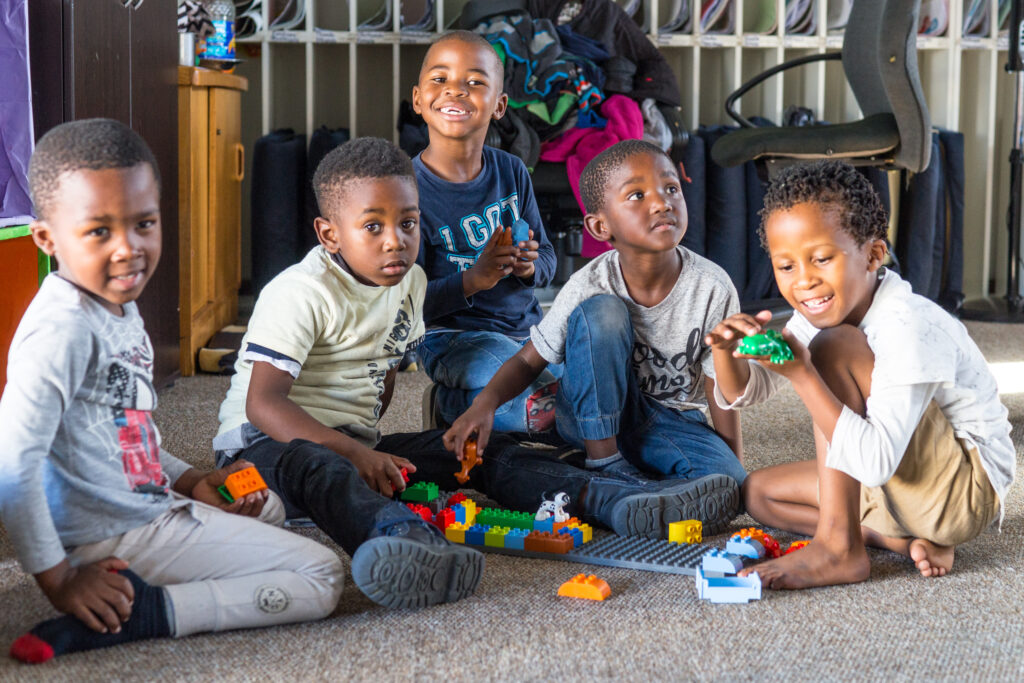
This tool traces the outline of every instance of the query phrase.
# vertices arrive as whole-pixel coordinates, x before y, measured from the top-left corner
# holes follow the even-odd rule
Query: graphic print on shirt
[[[687,402],[695,395],[702,372],[700,363],[702,331],[700,327],[695,327],[687,334],[686,349],[669,358],[657,349],[635,338],[631,359],[640,390],[661,403]]]
[[[460,272],[467,270],[473,266],[481,251],[495,231],[511,225],[520,218],[518,191],[485,207],[482,212],[469,214],[450,224],[440,227],[439,232],[446,253],[445,258],[457,267]]]
[[[159,458],[159,438],[151,414],[156,402],[148,384],[136,371],[148,369],[152,363],[152,355],[149,348],[134,347],[128,354],[119,354],[119,359],[110,366],[107,377],[107,392],[111,402],[114,422],[121,451],[123,471],[133,492],[167,495],[167,479],[162,470]]]
[[[374,410],[374,415],[377,420],[382,416],[383,404],[382,400],[386,385],[385,381],[387,373],[401,362],[401,357],[408,348],[408,339],[412,329],[412,317],[411,313],[414,309],[413,298],[408,294],[398,309],[390,331],[383,345],[383,351],[387,358],[387,363],[383,366],[373,361],[368,364],[370,375],[377,393],[377,400]]]

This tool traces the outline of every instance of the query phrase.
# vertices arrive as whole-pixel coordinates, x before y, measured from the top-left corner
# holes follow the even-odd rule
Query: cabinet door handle
[[[244,146],[240,143],[234,143],[235,150],[236,168],[234,178],[237,182],[241,182],[244,177],[244,163],[245,157]]]

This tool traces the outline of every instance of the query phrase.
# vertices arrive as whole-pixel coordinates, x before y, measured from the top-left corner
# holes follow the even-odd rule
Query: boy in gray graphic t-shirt
[[[531,329],[531,341],[503,367],[448,433],[454,446],[476,431],[486,443],[494,407],[548,363],[564,363],[565,370],[557,396],[556,425],[561,437],[586,450],[588,468],[636,476],[640,472],[701,482],[701,486],[726,492],[724,509],[704,525],[709,534],[722,527],[740,507],[735,487],[745,479],[738,419],[705,398],[714,388],[714,366],[704,337],[719,321],[739,310],[737,293],[723,269],[679,245],[687,225],[686,208],[674,164],[658,147],[631,139],[611,147],[589,163],[580,178],[581,195],[587,208],[585,226],[596,239],[611,243],[615,249],[596,258],[568,281],[541,322]],[[701,409],[708,407],[715,428],[709,425]]]

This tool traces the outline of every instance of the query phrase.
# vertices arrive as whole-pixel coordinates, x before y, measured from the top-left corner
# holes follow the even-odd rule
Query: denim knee
[[[629,313],[624,301],[616,295],[606,294],[601,294],[582,301],[570,315],[568,324],[571,329],[584,321],[594,337],[600,337],[607,333],[615,334],[632,328]]]

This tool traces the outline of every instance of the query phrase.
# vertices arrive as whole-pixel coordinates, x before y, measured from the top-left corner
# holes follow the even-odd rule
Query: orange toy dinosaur
[[[478,464],[479,460],[477,452],[477,443],[475,437],[471,437],[464,442],[462,464],[462,468],[459,472],[455,474],[455,477],[460,484],[465,484],[469,479],[469,473],[472,468]]]

